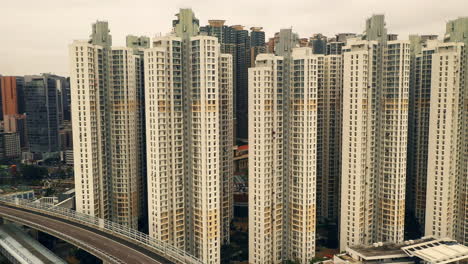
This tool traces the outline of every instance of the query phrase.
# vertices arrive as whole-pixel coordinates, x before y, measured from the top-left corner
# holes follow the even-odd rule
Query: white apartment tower
[[[185,248],[185,201],[184,174],[185,170],[184,155],[184,131],[182,87],[182,73],[181,60],[182,46],[181,39],[176,37],[170,37],[155,41],[155,47],[145,50],[145,89],[147,164],[148,182],[148,201],[149,235],[183,249]]]
[[[387,42],[383,36],[385,29],[376,30],[378,36],[377,41],[351,39],[343,49],[343,122],[340,236],[340,249],[342,250],[351,245],[366,245],[376,242],[403,242],[404,228],[407,126],[408,108],[409,69],[410,66],[409,42],[396,40]],[[379,21],[383,26],[383,17],[376,16],[371,19]],[[367,21],[372,25],[376,21]],[[370,36],[373,30],[368,30]]]
[[[448,42],[437,45],[432,56],[432,73],[430,107],[429,136],[428,142],[427,187],[425,225],[425,235],[430,235],[441,238],[448,237],[455,239],[461,243],[467,244],[466,189],[467,176],[466,165],[466,146],[464,118],[466,119],[467,112],[466,105],[466,70],[465,61],[466,51],[463,43]]]
[[[308,263],[315,254],[316,203],[317,127],[317,104],[319,85],[319,79],[324,72],[320,72],[323,67],[323,56],[313,55],[311,48],[295,48],[292,52],[290,64],[290,76],[289,95],[284,99],[289,101],[289,116],[287,133],[286,148],[287,162],[285,167],[286,189],[286,216],[285,220],[286,232],[285,243],[286,241],[285,253],[286,259],[296,260],[301,263]]]
[[[324,60],[323,55],[312,55],[312,48],[297,48],[285,57],[269,54],[259,54],[256,60],[256,67],[249,69],[249,222],[249,263],[280,263],[286,260],[292,260],[307,264],[315,253],[316,196],[317,108],[317,97]]]
[[[232,127],[232,99],[232,55],[221,54],[217,38],[198,35],[198,22],[190,9],[182,9],[175,22],[175,34],[153,39],[153,48],[145,50],[145,81],[147,156],[149,230],[151,236],[188,251],[206,263],[219,263],[224,228],[228,229],[232,213],[232,199],[229,195],[232,178]]]
[[[136,63],[137,59],[130,48],[112,48],[107,22],[97,22],[93,27],[93,33],[90,41],[74,41],[69,50],[71,75],[72,119],[73,125],[75,177],[77,211],[111,220],[134,228],[138,227],[141,200],[139,196],[141,171],[140,167],[140,151],[138,141],[140,137],[138,130],[140,120],[139,115],[140,104],[137,97],[139,86],[136,81],[137,70]]]
[[[74,151],[74,165],[76,197],[76,205],[77,211],[83,213],[103,218],[110,218],[110,211],[108,207],[108,158],[106,154],[106,135],[107,127],[105,122],[106,116],[99,110],[108,93],[104,90],[104,65],[103,58],[107,52],[100,46],[87,43],[87,41],[75,41],[70,47],[70,62],[71,72],[70,76],[73,131]]]
[[[249,107],[248,111],[249,121],[249,207],[249,263],[281,263],[283,257],[284,229],[284,196],[285,183],[284,176],[284,144],[283,130],[284,94],[283,83],[284,61],[283,57],[270,54],[259,54],[256,59],[255,67],[249,69]]]

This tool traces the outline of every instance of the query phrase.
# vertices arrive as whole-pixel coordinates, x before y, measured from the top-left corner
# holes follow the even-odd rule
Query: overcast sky
[[[241,24],[247,26],[263,26],[268,38],[281,28],[291,27],[302,37],[308,37],[315,33],[320,33],[330,36],[340,32],[362,33],[364,27],[365,19],[375,13],[385,13],[388,32],[399,34],[400,39],[407,39],[408,34],[444,34],[445,24],[448,20],[463,16],[468,16],[468,0],[308,0],[200,0],[196,1],[180,0],[0,0],[0,75],[22,75],[48,72],[68,76],[68,45],[75,39],[87,39],[91,30],[91,23],[97,20],[105,20],[109,21],[114,46],[125,46],[125,35],[130,34],[153,36],[158,33],[168,33],[171,29],[171,22],[179,8],[192,8],[201,24],[205,25],[209,19],[225,19],[227,25]]]

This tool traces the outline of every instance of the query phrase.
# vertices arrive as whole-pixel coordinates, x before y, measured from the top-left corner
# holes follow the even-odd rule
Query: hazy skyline
[[[363,33],[365,19],[373,14],[385,14],[389,33],[399,34],[399,39],[407,39],[409,34],[438,34],[440,38],[445,31],[445,23],[449,20],[468,15],[468,0],[429,1],[425,0],[395,0],[383,3],[373,0],[330,0],[326,1],[308,0],[268,1],[264,0],[252,1],[247,0],[225,1],[218,0],[190,1],[177,0],[160,2],[147,0],[66,0],[45,0],[41,1],[25,0],[2,2],[2,15],[0,19],[0,31],[2,35],[0,49],[0,75],[18,75],[37,74],[48,72],[68,76],[68,46],[74,39],[87,39],[91,31],[91,24],[97,20],[105,20],[109,22],[114,46],[125,46],[125,36],[129,34],[153,37],[157,34],[165,34],[171,31],[171,22],[180,8],[192,8],[201,25],[205,25],[209,19],[225,19],[227,25],[261,26],[265,29],[267,39],[282,28],[290,27],[302,37],[308,37],[315,33],[321,33],[330,37],[342,32]]]

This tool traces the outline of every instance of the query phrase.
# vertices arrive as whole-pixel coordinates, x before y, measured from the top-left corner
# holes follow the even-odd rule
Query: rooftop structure
[[[468,258],[468,247],[458,243],[454,240],[448,239],[436,239],[432,237],[424,237],[417,240],[409,240],[402,243],[375,243],[371,246],[351,246],[346,248],[346,253],[334,256],[334,263],[357,263],[355,264],[368,263],[420,263],[439,264],[450,263]]]
[[[0,186],[0,197],[16,197],[24,199],[34,199],[35,195],[33,190],[29,187],[23,186],[14,187],[6,185],[2,186]]]
[[[447,239],[443,239],[439,240],[432,240],[400,248],[410,256],[414,256],[430,263],[450,263],[468,258],[468,247],[460,244],[453,240]]]

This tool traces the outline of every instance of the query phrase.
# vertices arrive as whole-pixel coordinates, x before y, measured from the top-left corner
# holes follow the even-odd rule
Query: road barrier
[[[40,203],[36,203],[31,200],[23,199],[12,197],[0,197],[0,202],[7,205],[61,218],[87,226],[116,236],[145,248],[164,257],[177,263],[198,264],[204,264],[201,260],[190,254],[165,242],[157,240],[144,233],[124,225],[100,218],[77,212],[66,208],[53,206],[54,205]]]

